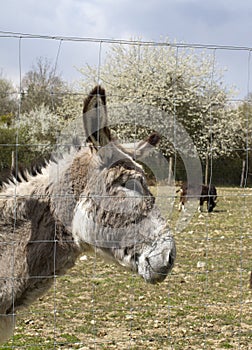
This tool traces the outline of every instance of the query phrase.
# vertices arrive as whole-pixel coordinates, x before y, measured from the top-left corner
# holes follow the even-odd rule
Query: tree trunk
[[[11,171],[14,171],[15,169],[15,151],[12,151],[11,154]]]
[[[209,165],[209,158],[207,153],[206,157],[205,170],[205,179],[204,181],[206,186],[208,183],[208,179]]]
[[[172,183],[172,175],[173,163],[173,159],[170,155],[169,159],[169,163],[168,174],[168,185],[171,185]]]
[[[242,170],[241,174],[240,187],[242,187],[244,183],[245,169],[246,165],[246,161],[244,160],[243,159],[242,166]]]

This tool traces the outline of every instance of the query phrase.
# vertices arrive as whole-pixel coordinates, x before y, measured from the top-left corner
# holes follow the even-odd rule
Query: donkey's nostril
[[[173,259],[172,254],[169,254],[168,262],[170,266],[173,266],[174,262],[174,257]]]
[[[138,253],[134,253],[131,258],[136,264],[138,264],[139,258],[139,254]]]
[[[125,248],[124,249],[124,254],[125,256],[128,255],[129,252],[129,248],[127,247]]]

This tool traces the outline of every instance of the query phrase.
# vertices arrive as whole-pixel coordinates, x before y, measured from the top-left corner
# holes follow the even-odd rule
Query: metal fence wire
[[[17,97],[18,107],[14,117],[16,139],[0,143],[0,153],[10,153],[13,177],[9,181],[3,175],[0,192],[0,339],[5,339],[0,349],[223,349],[252,349],[252,287],[251,272],[252,250],[251,219],[252,197],[250,166],[251,120],[251,47],[245,47],[111,39],[37,35],[0,31],[0,45],[9,45],[10,63],[3,59],[3,76],[14,80],[15,89],[9,93]],[[179,65],[191,54],[203,52],[211,63],[205,83],[206,90],[197,98],[208,99],[210,108],[204,127],[209,137],[202,136],[202,149],[208,147],[208,158],[203,160],[200,145],[193,142],[201,132],[196,122],[192,136],[188,132],[196,117],[191,114],[190,125],[184,125],[181,111],[178,94],[174,93],[169,110],[160,111],[154,103],[166,104],[164,97],[153,99],[150,107],[144,100],[148,91],[148,99],[161,85],[157,81],[156,88],[143,86],[144,50],[147,46],[150,53],[160,48],[167,50],[167,61],[174,59],[174,77],[179,70]],[[22,132],[24,95],[31,93],[23,89],[23,78],[32,63],[41,55],[53,57],[53,77],[61,69],[63,80],[80,81],[84,76],[73,67],[89,64],[93,75],[85,78],[82,87],[51,93],[51,107],[57,95],[77,98],[76,115],[59,133],[55,144],[27,140],[26,145]],[[92,154],[99,155],[100,169],[90,162],[83,178],[77,176],[78,200],[74,189],[67,182],[61,183],[61,176],[68,168],[78,172],[84,161],[77,156],[79,163],[72,160],[81,152],[88,152],[90,146],[82,140],[82,102],[89,92],[92,83],[106,88],[108,118],[118,118],[119,126],[115,127],[114,119],[107,122],[117,135],[127,151],[117,150],[114,156],[115,146],[100,144],[92,147]],[[174,267],[162,282],[155,284],[147,283],[139,274],[142,256],[146,255],[150,271],[152,266],[146,251],[139,253],[139,247],[152,241],[160,245],[161,239],[153,238],[158,230],[159,216],[149,218],[154,208],[142,210],[140,220],[137,212],[143,198],[146,203],[150,203],[147,184],[164,219],[175,240],[177,254]],[[229,129],[228,123],[223,129],[223,134],[217,132],[218,108],[228,112],[227,123],[243,113],[242,133],[244,141],[242,147],[230,146],[228,157],[216,157],[216,138],[225,138]],[[127,83],[123,88],[125,72],[121,71],[122,86],[116,89],[102,72],[114,46],[120,47],[127,53],[134,47],[137,59],[128,62]],[[222,100],[225,106],[211,104],[220,62],[232,68],[222,79],[239,76],[240,89],[245,96],[229,94]],[[155,131],[162,139],[146,158],[142,155],[139,143],[143,144],[143,136]],[[24,159],[37,154],[40,165],[39,169],[20,172],[20,153]],[[120,245],[125,265],[136,266],[130,271],[109,260]],[[108,193],[104,190],[107,179],[119,163],[123,169],[111,184],[115,192]],[[84,202],[96,208],[95,224],[88,235],[85,230],[92,208],[80,209]],[[76,219],[84,238],[93,248],[91,255],[83,243],[75,245],[79,238],[73,217],[77,217],[81,212],[84,217]],[[33,265],[40,266],[43,272],[53,266],[53,272],[49,277],[42,274],[31,275],[29,270]],[[54,227],[53,234],[46,232],[41,236],[36,235],[36,227],[48,227],[48,220],[52,220]],[[188,185],[184,208],[181,207],[181,186],[187,179]],[[99,225],[106,215],[105,230],[109,239],[99,236]],[[214,201],[213,211],[204,201],[200,211],[198,207],[200,198]],[[29,307],[18,307],[22,304],[29,304],[30,290],[38,296]],[[48,203],[53,203],[54,221],[47,217]],[[63,274],[59,272],[59,254],[67,271]],[[42,294],[45,277],[50,279],[50,288]],[[34,122],[30,120],[29,129],[37,128],[36,109]],[[0,131],[10,127],[1,119]],[[85,182],[96,184],[94,188],[86,190]],[[147,186],[143,182],[140,165],[145,172]],[[46,162],[41,162],[41,149],[47,156]],[[198,190],[190,191],[190,183],[199,186]],[[105,110],[99,107],[99,124]],[[207,192],[203,195],[205,168]],[[188,96],[185,109],[194,103]],[[171,152],[164,155],[161,151],[170,146]],[[15,331],[6,339],[10,328],[15,326]],[[217,189],[217,200],[211,189],[211,185]],[[145,233],[150,231],[149,225],[153,225],[153,231],[146,238]],[[127,204],[120,208],[121,195]],[[130,170],[132,176],[125,181],[125,176]],[[65,243],[73,248],[64,252]],[[96,126],[99,132],[103,133],[102,125]],[[54,186],[54,195],[50,194],[50,186]],[[104,217],[98,215],[102,205]],[[34,189],[39,179],[41,188]],[[54,160],[47,160],[52,151]],[[119,73],[111,70],[110,75]],[[27,240],[26,232],[31,232]],[[188,81],[194,81],[193,75]]]

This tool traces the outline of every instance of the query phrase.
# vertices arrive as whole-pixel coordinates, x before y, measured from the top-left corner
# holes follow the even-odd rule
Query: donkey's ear
[[[98,85],[92,90],[84,101],[83,114],[83,120],[86,137],[86,141],[92,143],[95,147],[107,145],[111,140],[111,134],[109,129],[107,125],[107,117],[106,98],[105,91],[102,87]]]
[[[131,155],[132,158],[136,159],[141,160],[141,158],[145,158],[147,156],[152,152],[154,147],[160,142],[160,135],[156,132],[154,132],[145,139],[136,144],[135,143],[124,145],[122,145],[127,153]]]
[[[154,132],[148,136],[144,141],[140,141],[137,148],[138,148],[138,150],[147,148],[154,147],[160,142],[160,135],[156,132]]]

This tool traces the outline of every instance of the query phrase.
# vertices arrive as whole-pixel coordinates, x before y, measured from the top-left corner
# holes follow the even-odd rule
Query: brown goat
[[[208,186],[206,185],[201,185],[201,190],[200,195],[195,195],[196,191],[197,192],[195,188],[191,186],[188,186],[187,183],[183,183],[181,187],[177,192],[180,192],[180,194],[179,211],[184,210],[185,210],[185,204],[188,200],[190,198],[195,198],[195,196],[199,198],[200,203],[198,211],[202,211],[203,210],[203,206],[204,202],[207,202],[207,206],[208,212],[212,212],[215,206],[216,206],[217,192],[216,187],[213,185]]]
[[[195,198],[195,196],[199,198],[200,204],[198,210],[199,211],[201,212],[203,210],[203,206],[204,202],[207,202],[207,210],[210,214],[212,212],[216,205],[217,193],[216,187],[213,185],[208,186],[204,185],[201,185],[201,191],[199,195],[194,194],[198,192],[197,191],[195,187],[189,186],[185,183],[184,183],[177,192],[180,192],[179,205],[179,211],[184,210],[185,210],[185,203],[191,198]]]

